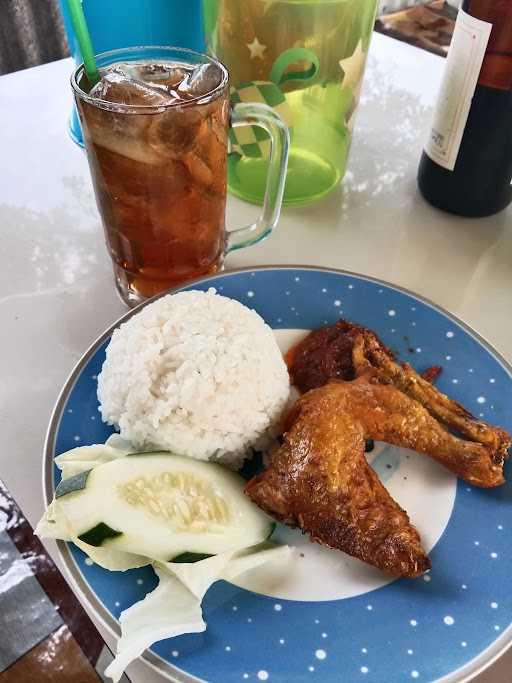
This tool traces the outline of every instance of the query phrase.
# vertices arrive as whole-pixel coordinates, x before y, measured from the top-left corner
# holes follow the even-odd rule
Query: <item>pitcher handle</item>
[[[262,212],[256,222],[244,227],[228,231],[226,253],[255,244],[269,235],[275,227],[279,219],[282,203],[286,177],[290,141],[288,129],[279,115],[269,106],[259,103],[238,103],[232,108],[231,125],[237,127],[245,125],[258,126],[264,129],[270,136],[271,147]]]

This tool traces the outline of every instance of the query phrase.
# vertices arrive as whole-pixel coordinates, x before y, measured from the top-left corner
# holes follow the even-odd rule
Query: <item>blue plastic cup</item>
[[[147,45],[176,46],[203,52],[205,47],[201,10],[201,0],[113,0],[82,0],[83,9],[96,54],[116,49]],[[66,0],[60,0],[61,9],[70,51],[77,65],[82,61],[78,45],[71,22]],[[84,146],[80,124],[76,109],[74,105],[69,122],[69,131],[72,138],[79,146]]]

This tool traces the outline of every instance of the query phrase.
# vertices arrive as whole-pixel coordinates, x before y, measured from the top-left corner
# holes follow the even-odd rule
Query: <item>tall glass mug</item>
[[[209,51],[225,63],[230,71],[232,102],[265,102],[276,109],[290,128],[291,146],[284,200],[285,204],[304,204],[324,196],[337,186],[345,174],[354,118],[377,7],[378,0],[238,0],[203,0],[206,39]],[[228,168],[229,189],[237,196],[258,203],[263,200],[269,147],[262,132],[251,128],[232,134]]]
[[[143,47],[115,50],[96,56],[103,79],[91,89],[82,65],[72,75],[72,85],[79,112],[97,203],[104,227],[107,245],[113,264],[117,289],[125,302],[130,306],[174,286],[217,271],[222,267],[225,255],[232,250],[254,244],[270,233],[278,221],[282,200],[288,152],[289,138],[286,126],[270,107],[260,104],[240,104],[230,109],[228,75],[224,66],[213,58],[188,50],[165,47]],[[233,128],[248,125],[270,137],[272,147],[266,182],[264,205],[260,219],[249,226],[228,232],[225,227],[227,141],[230,121]]]

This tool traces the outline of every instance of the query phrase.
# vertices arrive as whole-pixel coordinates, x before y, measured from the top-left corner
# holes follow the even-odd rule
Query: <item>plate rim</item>
[[[512,364],[483,336],[449,310],[426,297],[400,285],[379,278],[349,270],[310,265],[277,264],[273,265],[250,266],[222,271],[212,275],[201,277],[156,295],[122,314],[102,333],[93,341],[75,364],[61,388],[52,411],[44,442],[42,464],[42,483],[44,502],[47,507],[53,498],[53,459],[56,437],[63,415],[64,404],[75,385],[85,365],[103,342],[110,337],[115,329],[135,315],[144,307],[166,295],[176,293],[207,281],[258,271],[302,270],[327,273],[353,277],[399,291],[425,304],[432,309],[443,314],[463,329],[490,353],[503,367],[512,378]],[[119,622],[113,617],[90,588],[72,555],[66,542],[56,540],[57,549],[68,579],[81,601],[89,606],[98,620],[112,637],[118,638],[120,634]],[[460,667],[430,683],[468,683],[498,660],[512,645],[512,624],[481,653]],[[203,680],[169,664],[166,660],[147,649],[138,659],[167,679],[176,683],[204,683]]]

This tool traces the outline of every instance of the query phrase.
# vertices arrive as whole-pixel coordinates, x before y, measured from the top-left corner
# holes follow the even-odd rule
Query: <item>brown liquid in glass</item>
[[[209,103],[190,102],[186,92],[179,93],[180,81],[190,72],[178,65],[172,73],[172,65],[145,65],[149,69],[168,69],[172,77],[158,79],[155,88],[150,82],[146,93],[142,83],[138,91],[124,82],[112,83],[97,95],[128,105],[147,105],[149,113],[114,111],[79,100],[79,105],[96,197],[103,220],[107,245],[114,264],[117,285],[124,297],[136,302],[192,279],[218,271],[222,263],[225,245],[226,155],[229,110],[227,88]],[[169,96],[172,92],[173,102],[168,106]],[[163,90],[161,101],[158,89]]]

